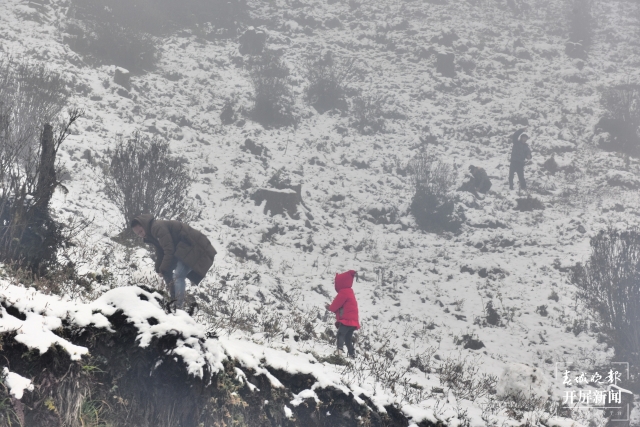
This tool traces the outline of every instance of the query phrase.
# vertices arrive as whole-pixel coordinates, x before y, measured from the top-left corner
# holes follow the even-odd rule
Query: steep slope
[[[81,157],[86,149],[100,162],[117,136],[140,130],[167,138],[175,152],[185,157],[199,178],[192,192],[204,209],[202,219],[194,225],[206,231],[221,254],[201,292],[260,311],[256,323],[241,333],[258,343],[298,351],[330,352],[332,320],[319,311],[332,295],[333,273],[356,268],[364,279],[356,285],[363,325],[361,353],[382,345],[402,367],[430,354],[434,373],[441,359],[470,357],[488,374],[499,375],[514,361],[539,368],[549,380],[555,398],[562,398],[565,388],[556,370],[590,371],[608,364],[613,354],[591,326],[592,320],[575,301],[575,290],[567,281],[567,270],[589,253],[588,238],[609,225],[625,228],[636,226],[638,161],[600,150],[592,129],[602,114],[598,91],[601,87],[638,77],[638,48],[633,38],[635,5],[619,1],[595,3],[598,20],[594,48],[588,62],[564,56],[563,4],[555,1],[530,1],[531,9],[518,16],[501,2],[322,2],[254,2],[251,23],[265,27],[270,48],[281,49],[290,68],[300,121],[297,126],[270,130],[246,118],[224,126],[218,116],[226,100],[236,97],[238,108],[251,109],[253,89],[236,40],[210,40],[195,31],[183,31],[161,41],[162,58],[156,71],[133,77],[129,97],[118,95],[113,66],[89,67],[63,43],[59,27],[65,20],[62,4],[52,3],[44,14],[14,0],[2,4],[1,51],[46,62],[66,75],[76,92],[74,102],[88,111],[82,129],[68,141],[63,159],[70,171],[70,194],[55,201],[61,217],[78,214],[94,218],[95,227],[88,241],[99,254],[86,267],[99,271],[107,259],[120,285],[144,275],[154,281],[146,251],[121,248],[108,239],[122,227],[120,217],[95,184],[100,172]],[[481,201],[461,191],[455,195],[467,218],[459,234],[437,234],[420,232],[409,212],[413,188],[405,166],[422,150],[454,166],[460,184],[470,163],[484,167],[494,181],[493,192]],[[350,116],[332,112],[320,115],[303,102],[306,57],[317,55],[323,48],[356,60],[357,70],[349,86],[380,97],[387,116],[385,133],[363,136],[350,126]],[[526,213],[514,210],[520,195],[506,187],[509,147],[507,137],[527,120],[535,157],[526,170],[531,192],[546,208]],[[301,219],[265,215],[249,196],[283,167],[302,188]],[[427,408],[449,397],[428,392],[443,387],[440,377],[414,369],[405,377],[431,397],[413,395]],[[445,47],[455,52],[458,65],[456,78],[445,78],[436,72],[434,52]],[[267,154],[257,155],[242,149],[248,137],[267,148]],[[554,176],[541,166],[552,154],[562,170]],[[502,320],[496,325],[486,324],[490,301]],[[303,336],[306,323],[317,339],[294,341],[294,335]],[[485,344],[480,350],[464,348],[470,337]],[[477,423],[487,422],[485,414],[469,413]],[[385,221],[373,217],[382,211],[394,213]]]

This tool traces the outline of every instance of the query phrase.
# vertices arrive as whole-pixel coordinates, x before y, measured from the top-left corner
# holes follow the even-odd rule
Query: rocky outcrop
[[[290,369],[276,366],[281,359],[293,357],[282,351],[264,348],[250,343],[212,336],[183,311],[167,312],[161,296],[151,289],[136,287],[115,288],[90,304],[77,304],[1,282],[3,290],[0,299],[0,337],[5,368],[0,386],[0,426],[19,425],[46,427],[101,425],[134,425],[144,427],[196,427],[201,425],[354,427],[362,425],[377,426],[408,426],[409,418],[393,404],[381,405],[363,394],[356,396],[333,379],[318,379],[323,365],[304,356]],[[419,426],[443,425],[424,421]]]

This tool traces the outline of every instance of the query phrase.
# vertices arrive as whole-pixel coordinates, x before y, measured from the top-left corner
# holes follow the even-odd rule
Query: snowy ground
[[[432,350],[440,357],[475,357],[483,372],[499,376],[514,362],[541,370],[557,399],[567,390],[555,370],[590,371],[609,363],[614,350],[598,342],[596,333],[574,329],[590,319],[574,298],[575,291],[562,270],[587,257],[590,237],[609,225],[624,228],[638,225],[638,191],[610,184],[617,173],[633,184],[640,173],[639,163],[633,158],[628,171],[621,156],[599,150],[591,134],[601,114],[598,88],[638,78],[640,57],[631,22],[636,5],[623,1],[596,2],[597,25],[594,51],[589,61],[572,60],[564,54],[565,37],[560,2],[538,0],[525,17],[515,17],[502,3],[483,0],[436,5],[425,2],[369,1],[352,10],[347,4],[306,1],[291,9],[283,1],[255,4],[252,16],[266,27],[271,47],[283,47],[292,75],[301,121],[297,127],[269,130],[247,119],[243,125],[222,125],[218,116],[224,102],[234,96],[249,109],[252,89],[246,69],[237,66],[238,48],[234,39],[211,42],[185,32],[161,41],[162,58],[157,70],[132,78],[131,99],[120,96],[113,80],[115,66],[89,67],[62,42],[63,6],[53,3],[45,16],[17,0],[4,0],[0,6],[0,55],[43,61],[66,76],[75,91],[73,102],[88,114],[65,144],[60,160],[70,169],[69,195],[58,195],[54,205],[61,218],[82,215],[95,221],[88,242],[102,254],[89,268],[99,271],[107,262],[123,285],[131,277],[154,276],[145,250],[128,250],[108,239],[119,232],[123,220],[104,196],[97,181],[100,171],[81,157],[88,148],[99,161],[118,136],[155,128],[199,175],[192,192],[204,209],[203,218],[193,226],[206,232],[219,254],[203,288],[223,282],[247,297],[246,304],[287,315],[292,303],[283,302],[280,290],[294,299],[301,310],[321,309],[333,294],[333,274],[353,268],[365,279],[355,284],[364,334],[386,336],[402,361]],[[437,235],[420,232],[407,211],[412,197],[410,178],[398,173],[421,148],[420,137],[434,137],[428,152],[455,166],[460,184],[470,163],[485,168],[493,180],[493,192],[473,208],[470,194],[458,195],[468,219],[459,235]],[[352,87],[389,96],[387,108],[407,118],[387,119],[387,133],[362,137],[341,115],[319,114],[304,104],[304,57],[329,48],[342,57],[355,57],[363,77],[351,82]],[[308,228],[302,220],[267,216],[248,196],[283,166],[302,186],[302,196],[313,218]],[[509,136],[521,118],[528,118],[534,157],[526,172],[533,195],[545,203],[545,211],[515,212],[516,191],[507,190]],[[454,80],[437,75],[433,58],[421,58],[420,51],[436,45],[433,38],[451,29],[460,37],[452,44],[459,61],[476,64],[468,73],[460,68]],[[327,355],[333,350],[327,342],[273,339],[259,329],[253,334],[237,332],[230,338],[294,352]],[[378,205],[398,210],[400,219],[396,224],[377,225],[367,220],[367,210]],[[262,263],[238,259],[226,250],[231,243],[240,244],[263,255]],[[480,325],[487,302],[492,300],[505,325],[501,327]],[[441,386],[437,375],[413,371],[411,381],[427,390]],[[257,157],[240,149],[248,136],[269,149],[269,156]],[[342,27],[309,29],[299,24],[311,16],[321,23],[337,16]],[[553,154],[559,166],[571,166],[573,171],[550,175],[540,165]],[[481,350],[464,349],[455,341],[467,333],[485,344]],[[318,335],[331,325],[331,320],[321,316],[312,323]],[[484,424],[477,406],[470,405],[473,423]],[[254,185],[247,191],[239,186],[248,173]],[[170,72],[182,75],[176,82],[165,78]],[[423,408],[432,408],[434,398],[420,402]],[[367,162],[368,168],[352,166],[352,160]],[[544,304],[549,315],[543,316],[536,309]],[[501,223],[503,227],[487,228],[489,221]],[[484,267],[489,275],[483,278],[477,273]],[[268,229],[281,230],[267,239]],[[556,291],[559,301],[548,299]]]

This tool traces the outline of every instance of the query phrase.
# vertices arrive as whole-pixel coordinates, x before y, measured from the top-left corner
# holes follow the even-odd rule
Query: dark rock
[[[375,224],[391,224],[396,222],[397,216],[397,209],[392,206],[383,206],[379,205],[379,206],[370,207],[367,211],[367,216],[366,214],[365,219]]]
[[[127,91],[131,90],[131,86],[130,75],[129,71],[123,68],[117,67],[115,71],[114,78],[114,83],[115,83],[127,89]]]
[[[326,166],[326,163],[323,162],[316,156],[313,157],[309,159],[309,164],[313,165],[317,165],[322,167]]]
[[[465,265],[461,267],[460,272],[462,273],[466,272],[472,275],[475,274],[475,270],[472,268],[466,265]]]
[[[222,123],[226,125],[233,124],[236,120],[236,114],[233,102],[226,102],[223,107],[221,111],[219,116]]]
[[[448,51],[441,51],[437,53],[436,71],[442,75],[446,77],[456,77],[455,66],[455,53]]]
[[[552,265],[553,268],[563,273],[573,272],[578,266],[579,265],[571,266],[567,267],[562,265],[559,259],[555,259]]]
[[[509,247],[514,246],[515,242],[515,240],[504,239],[500,242],[499,246],[503,248],[505,247]]]
[[[503,222],[490,220],[488,221],[483,222],[485,223],[477,224],[469,224],[471,227],[483,229],[489,228],[490,229],[497,229],[499,228],[506,229],[507,227]]]
[[[543,167],[546,170],[551,174],[555,174],[558,170],[558,165],[555,160],[553,156],[544,162]]]
[[[183,78],[183,75],[180,73],[175,71],[171,71],[169,72],[164,74],[164,77],[168,80],[175,82],[178,81]]]
[[[241,147],[242,150],[251,152],[253,155],[260,156],[267,153],[267,149],[263,146],[256,143],[256,142],[249,138],[248,137],[245,141],[244,146]]]
[[[486,346],[484,344],[482,341],[474,339],[470,339],[464,346],[465,349],[478,350]]]
[[[569,57],[574,58],[586,58],[586,52],[584,47],[582,43],[578,43],[569,41],[565,45],[565,52]]]
[[[529,122],[527,117],[517,116],[518,115],[515,116],[510,118],[510,121],[515,125],[525,126],[529,126]]]
[[[122,88],[118,88],[116,93],[121,96],[126,98],[131,99],[132,97],[130,93],[126,90]]]
[[[328,28],[340,28],[343,26],[341,21],[337,17],[333,17],[328,19],[324,22],[324,25]]]
[[[452,47],[454,42],[458,40],[459,38],[453,30],[444,31],[438,36],[434,36],[431,40],[432,43],[437,43],[444,46],[448,47]]]
[[[365,161],[362,161],[352,160],[350,164],[358,169],[365,169],[369,168],[369,164]]]
[[[232,254],[243,260],[250,260],[260,264],[265,260],[265,258],[259,249],[253,250],[247,247],[244,243],[232,242],[228,245],[227,250]]]
[[[312,244],[308,245],[298,242],[296,242],[293,246],[299,249],[302,249],[303,252],[313,252],[314,247]]]
[[[544,206],[540,200],[533,197],[529,196],[525,198],[520,198],[516,200],[517,205],[514,209],[519,211],[523,211],[543,210]]]
[[[262,53],[266,45],[267,35],[265,31],[257,29],[253,27],[249,27],[239,38],[239,52],[243,55],[249,54],[250,55],[254,55]]]
[[[461,338],[456,338],[454,342],[458,345],[464,345],[463,348],[468,349],[477,350],[485,347],[484,343],[480,340],[468,334],[464,334]]]

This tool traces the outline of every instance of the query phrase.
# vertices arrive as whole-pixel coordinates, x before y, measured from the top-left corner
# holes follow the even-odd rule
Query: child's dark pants
[[[355,357],[355,350],[352,341],[353,334],[357,327],[351,326],[347,326],[340,323],[337,334],[337,347],[339,350],[343,350],[343,345],[346,344],[348,352],[349,357]]]

